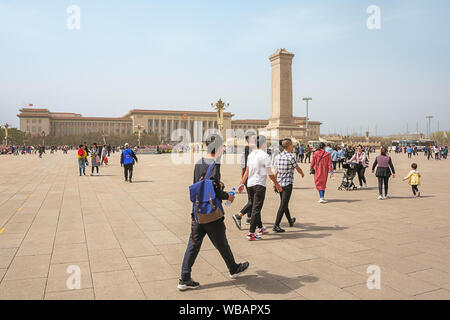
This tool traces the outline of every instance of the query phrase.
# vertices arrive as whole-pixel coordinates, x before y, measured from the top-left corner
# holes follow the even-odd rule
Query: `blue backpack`
[[[134,164],[134,159],[129,151],[129,149],[125,149],[124,151],[123,149],[123,164],[126,165],[130,164]]]
[[[214,188],[213,180],[210,179],[212,169],[215,165],[214,161],[209,167],[205,176],[203,179],[194,184],[189,187],[190,195],[190,199],[193,204],[193,209],[195,220],[200,224],[205,224],[216,221],[223,217],[223,208],[221,202],[221,200],[217,198],[215,193]]]

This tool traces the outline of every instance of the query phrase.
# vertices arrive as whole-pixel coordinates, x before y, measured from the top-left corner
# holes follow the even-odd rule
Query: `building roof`
[[[177,115],[185,115],[183,114],[194,116],[198,115],[211,116],[216,116],[216,112],[198,111],[194,111],[172,110],[166,110],[144,109],[133,109],[128,112],[128,113],[124,115],[124,117],[128,117],[132,115],[133,114],[156,114]],[[224,117],[231,117],[235,115],[229,112],[224,112]]]
[[[64,112],[51,112],[47,109],[29,108],[23,108],[18,111],[22,112],[18,115],[19,118],[24,117],[46,118],[50,118],[55,121],[62,120],[75,120],[80,121],[78,120],[97,121],[131,121],[131,118],[115,117],[83,117],[81,114]]]
[[[266,126],[269,122],[268,120],[258,119],[235,119],[237,120],[232,120],[232,124],[258,124],[262,125],[266,124]]]

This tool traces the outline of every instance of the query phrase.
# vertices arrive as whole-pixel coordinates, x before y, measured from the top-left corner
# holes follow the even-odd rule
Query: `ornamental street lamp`
[[[309,117],[308,113],[309,101],[313,100],[312,99],[311,97],[306,97],[301,100],[306,101],[306,111],[305,128],[305,136],[307,139],[308,135],[308,122],[309,118],[307,117]]]
[[[138,129],[138,145],[140,149],[141,146],[141,131],[143,127],[140,125],[136,125],[138,126],[134,126]]]
[[[214,104],[215,103],[211,103],[211,107],[217,110],[217,118],[218,128],[220,132],[221,134],[224,126],[223,123],[224,118],[223,113],[224,110],[229,107],[229,103],[225,103],[220,99]]]

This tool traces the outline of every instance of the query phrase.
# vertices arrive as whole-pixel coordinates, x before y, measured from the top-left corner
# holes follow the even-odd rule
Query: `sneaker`
[[[177,287],[180,291],[184,291],[190,289],[195,289],[199,287],[200,285],[199,283],[192,280],[185,281],[179,280],[179,283]]]
[[[250,225],[251,223],[251,219],[247,218],[245,223],[246,225]]]
[[[383,198],[382,195],[379,195],[377,199],[380,200],[384,199]]]
[[[391,197],[389,194],[387,195],[385,195],[385,199],[390,199]]]
[[[318,202],[321,203],[327,203],[327,201],[325,199],[321,198],[320,199]]]
[[[289,223],[289,226],[292,227],[293,227],[296,221],[296,219],[294,216]]]
[[[132,183],[132,180],[130,178],[129,183]]]
[[[250,241],[255,241],[262,240],[261,236],[254,233],[250,233],[247,235],[247,239]]]
[[[247,270],[249,266],[249,262],[239,263],[237,270],[234,273],[230,274],[230,276],[233,280],[234,279],[246,271],[248,271]]]
[[[257,234],[260,235],[264,235],[262,234],[267,233],[267,228],[263,226],[262,228],[258,228],[256,231]]]
[[[242,220],[241,216],[238,215],[240,214],[236,214],[232,215],[232,217],[238,229],[240,230],[242,229],[241,226],[241,220]]]
[[[368,188],[368,184],[366,182],[364,186],[366,188]]]
[[[286,231],[278,226],[274,226],[273,229],[274,232],[279,233],[285,232]]]

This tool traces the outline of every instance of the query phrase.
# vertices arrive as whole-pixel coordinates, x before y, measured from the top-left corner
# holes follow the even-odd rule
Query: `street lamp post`
[[[309,116],[308,112],[309,106],[309,101],[313,100],[312,99],[311,97],[306,97],[301,100],[306,101],[306,111],[305,128],[305,138],[309,137],[308,136],[308,124]]]
[[[223,123],[224,118],[223,113],[224,110],[229,107],[229,103],[225,103],[220,99],[214,104],[215,103],[211,103],[211,107],[217,110],[217,118],[218,128],[221,134],[224,126]]]
[[[140,149],[141,146],[141,132],[142,126],[140,125],[136,125],[138,126],[134,126],[138,129],[138,145]]]

